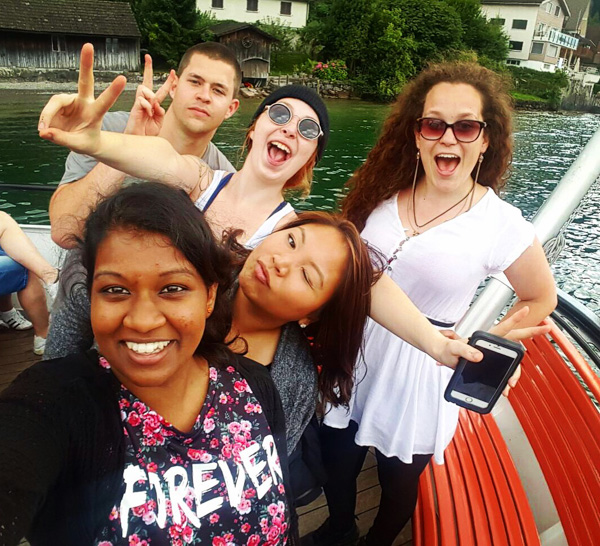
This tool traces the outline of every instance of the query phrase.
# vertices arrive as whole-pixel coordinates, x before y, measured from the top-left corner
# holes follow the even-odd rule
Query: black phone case
[[[480,408],[462,400],[455,399],[451,394],[467,362],[464,358],[460,359],[447,387],[444,393],[444,398],[448,401],[465,408],[481,414],[488,414],[493,408],[510,378],[521,361],[525,353],[525,349],[520,344],[492,334],[484,331],[475,331],[470,338],[468,344],[474,346],[476,340],[482,340],[511,349],[517,352],[517,357],[509,369],[505,379],[498,387],[494,393],[487,408]]]

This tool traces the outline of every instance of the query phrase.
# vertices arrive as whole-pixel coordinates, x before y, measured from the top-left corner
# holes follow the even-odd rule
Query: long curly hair
[[[385,121],[380,137],[364,163],[353,175],[347,184],[351,189],[342,204],[342,213],[360,230],[364,228],[367,218],[378,204],[411,185],[413,180],[417,150],[415,136],[416,120],[422,116],[426,96],[433,87],[439,83],[468,84],[477,90],[481,96],[483,120],[487,123],[486,132],[489,143],[479,175],[479,184],[491,187],[497,194],[504,185],[509,175],[509,168],[512,158],[512,99],[508,92],[510,85],[509,79],[472,62],[453,62],[433,65],[423,71],[413,80],[407,84],[397,99],[391,113]],[[423,176],[424,170],[420,163],[418,176]],[[475,178],[475,168],[472,174]]]

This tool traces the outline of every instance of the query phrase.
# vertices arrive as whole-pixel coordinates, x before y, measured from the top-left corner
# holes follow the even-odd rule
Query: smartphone
[[[446,389],[444,396],[446,400],[479,413],[489,413],[516,369],[524,354],[524,348],[519,344],[482,331],[475,331],[469,340],[469,344],[483,353],[483,359],[479,362],[470,362],[464,359],[460,360]]]

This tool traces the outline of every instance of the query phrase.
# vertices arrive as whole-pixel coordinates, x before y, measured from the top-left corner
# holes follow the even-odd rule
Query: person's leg
[[[356,493],[356,480],[361,470],[369,447],[355,445],[354,439],[359,425],[352,421],[347,429],[337,429],[323,425],[321,429],[321,445],[324,465],[327,473],[327,481],[324,488],[329,510],[329,519],[315,534],[315,543],[324,545],[335,544],[353,544],[358,537],[355,524]]]
[[[58,270],[47,262],[38,251],[32,242],[13,219],[6,213],[0,211],[0,246],[6,253],[9,256],[39,277],[45,284],[50,285],[56,282],[58,278]]]
[[[0,247],[0,320],[5,325],[12,329],[19,330],[26,330],[32,328],[32,324],[27,320],[14,308],[11,299],[12,292],[18,292],[26,287],[29,274],[27,270],[20,264],[5,254]]]
[[[370,546],[391,546],[398,535],[412,516],[416,506],[419,477],[431,459],[432,455],[413,455],[413,462],[409,464],[404,463],[396,457],[386,457],[376,450],[378,466],[378,475],[382,491],[379,509],[375,520],[366,538],[366,543]]]
[[[45,339],[48,333],[49,319],[49,314],[46,302],[45,292],[39,279],[33,275],[29,275],[27,285],[17,295],[24,310],[32,322],[35,334],[37,337]],[[43,352],[43,346],[42,348],[40,354]]]
[[[5,312],[10,311],[13,307],[10,294],[2,294],[4,295],[0,295],[0,312]]]

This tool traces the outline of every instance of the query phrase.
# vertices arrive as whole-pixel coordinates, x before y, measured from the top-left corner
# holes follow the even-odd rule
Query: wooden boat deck
[[[41,359],[42,358],[34,354],[32,350],[33,344],[33,330],[19,331],[11,330],[0,326],[0,392],[6,388],[20,372]]]
[[[21,331],[16,331],[0,327],[0,392],[6,388],[19,373],[42,358],[32,353],[33,335],[33,330]],[[380,494],[375,457],[373,453],[369,452],[358,480],[357,514],[358,518],[357,523],[362,535],[366,533],[374,520],[379,502]],[[323,495],[309,505],[299,509],[300,520],[300,534],[304,536],[318,528],[328,516],[328,512],[325,499]],[[407,546],[411,544],[411,527],[410,522],[395,542],[393,546]],[[27,542],[23,542],[21,546],[26,546]]]

